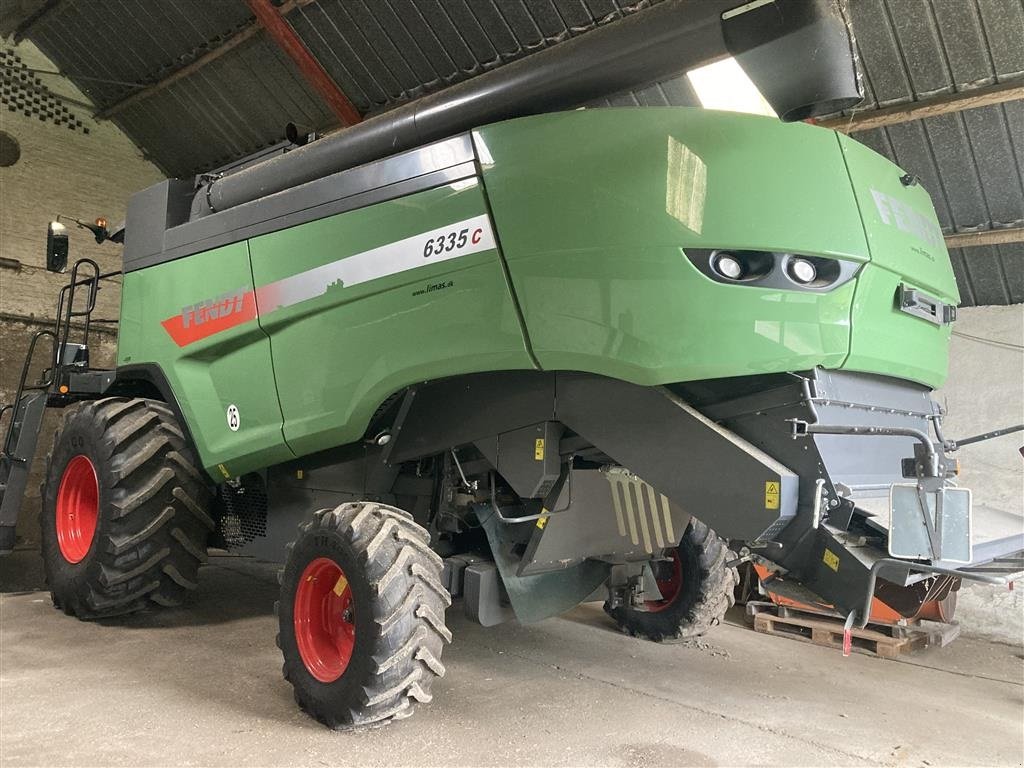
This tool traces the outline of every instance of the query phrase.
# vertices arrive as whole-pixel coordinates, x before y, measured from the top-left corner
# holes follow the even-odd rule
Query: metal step
[[[22,396],[12,415],[12,421],[6,433],[0,456],[0,555],[8,554],[13,550],[17,519],[23,500],[47,401],[47,393],[43,391],[32,391]]]

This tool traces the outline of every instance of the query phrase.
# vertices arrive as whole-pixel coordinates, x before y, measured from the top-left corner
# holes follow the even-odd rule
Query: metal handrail
[[[53,369],[56,370],[60,363],[59,357],[70,335],[72,317],[84,317],[83,343],[88,344],[91,314],[95,307],[101,276],[98,264],[90,258],[78,259],[73,267],[69,283],[62,288],[59,295],[55,323],[57,342],[53,358]],[[88,285],[89,291],[86,309],[74,310],[76,288],[81,285]],[[79,270],[84,265],[92,270],[92,275],[79,281]]]
[[[52,385],[56,374],[56,368],[52,367],[48,370],[49,376],[37,384],[26,386],[26,383],[38,340],[43,337],[50,337],[54,350],[52,357],[54,360],[58,349],[56,332],[49,330],[42,330],[34,334],[30,342],[16,392],[15,398],[12,405],[6,407],[14,409],[6,431],[0,454],[7,456],[12,456],[9,451],[18,414],[18,409],[25,391],[46,390]]]
[[[24,363],[13,403],[0,409],[0,418],[8,408],[12,410],[10,421],[6,428],[3,441],[0,445],[0,455],[18,459],[10,453],[20,404],[26,391],[46,391],[56,382],[62,364],[61,354],[71,332],[71,319],[79,317],[84,317],[82,336],[83,343],[87,345],[90,330],[91,314],[95,308],[100,281],[120,273],[116,272],[101,274],[98,264],[91,258],[78,259],[72,268],[69,282],[60,289],[53,329],[38,331],[31,339]],[[39,383],[31,385],[27,383],[38,341],[44,337],[49,338],[51,342],[50,364]],[[88,286],[88,299],[83,309],[75,309],[76,290],[81,286]],[[79,273],[85,268],[92,273],[82,278]]]

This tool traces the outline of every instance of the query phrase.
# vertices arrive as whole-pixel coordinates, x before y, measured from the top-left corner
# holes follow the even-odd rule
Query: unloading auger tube
[[[573,107],[610,94],[638,88],[732,54],[783,120],[799,120],[844,109],[861,101],[847,28],[834,0],[779,0],[741,4],[733,0],[669,0],[661,4],[374,117],[304,147],[224,177],[207,179],[194,198],[192,218],[220,211],[488,123]],[[815,51],[814,67],[808,67],[803,59],[806,51]]]

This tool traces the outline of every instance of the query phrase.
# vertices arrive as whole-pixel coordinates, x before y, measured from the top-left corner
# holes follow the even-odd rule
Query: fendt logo
[[[163,326],[178,346],[182,347],[256,317],[256,308],[254,292],[243,287],[183,308],[180,314],[162,321]]]
[[[205,300],[193,305],[184,307],[181,314],[183,327],[187,328],[213,320],[228,316],[234,312],[242,312],[246,292],[244,288],[236,291],[226,293],[213,299]]]
[[[258,317],[323,296],[329,291],[344,290],[372,281],[425,267],[436,270],[437,264],[452,259],[491,250],[497,247],[488,215],[481,215],[347,256],[259,286],[254,290],[244,287],[183,307],[181,313],[160,322],[180,348]],[[455,285],[452,280],[440,279],[426,289],[413,292],[414,297]]]
[[[944,239],[941,230],[935,222],[917,211],[908,204],[875,189],[870,189],[880,218],[883,223],[894,227],[915,237],[930,246],[937,248],[943,245]],[[929,254],[925,253],[930,258],[934,258]]]

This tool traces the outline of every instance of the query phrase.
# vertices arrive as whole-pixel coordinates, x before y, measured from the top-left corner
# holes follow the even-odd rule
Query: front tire
[[[451,600],[441,581],[442,559],[429,548],[429,534],[403,510],[381,504],[360,501],[321,511],[301,526],[281,574],[281,599],[277,607],[279,626],[278,644],[284,656],[284,677],[293,685],[296,701],[305,711],[331,728],[342,728],[379,723],[410,716],[416,703],[429,703],[433,681],[446,673],[440,655],[452,636],[444,622],[444,612]]]
[[[656,576],[663,599],[647,601],[642,608],[623,605],[612,607],[606,602],[605,609],[625,633],[659,642],[680,641],[703,635],[712,627],[721,623],[727,610],[735,604],[734,591],[739,581],[738,571],[725,565],[732,556],[725,543],[705,524],[694,518],[688,526],[677,548],[672,551],[672,561],[666,564],[665,572]]]
[[[207,511],[211,495],[172,412],[164,403],[137,398],[109,398],[70,408],[55,436],[42,487],[41,527],[44,568],[54,605],[81,619],[96,619],[130,613],[154,605],[177,606],[197,584],[197,570],[206,557],[206,540],[214,524]]]

